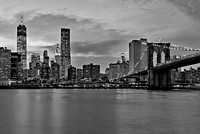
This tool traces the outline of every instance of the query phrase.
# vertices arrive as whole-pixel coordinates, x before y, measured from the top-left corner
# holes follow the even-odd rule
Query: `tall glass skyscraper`
[[[145,49],[147,49],[147,45],[143,45],[147,43],[147,39],[140,38],[142,39],[138,40],[134,40],[129,43],[129,72],[131,71],[135,72],[140,70],[141,69],[145,69],[143,68],[147,66],[147,55],[144,56],[142,60],[140,59],[141,55],[145,52]]]
[[[61,78],[69,79],[68,78],[68,68],[70,67],[71,63],[70,47],[70,29],[65,28],[61,28]]]
[[[21,56],[21,60],[22,68],[23,70],[27,69],[27,37],[26,37],[27,35],[26,30],[27,30],[25,25],[23,23],[23,18],[21,15],[21,21],[20,25],[17,26],[17,51]]]

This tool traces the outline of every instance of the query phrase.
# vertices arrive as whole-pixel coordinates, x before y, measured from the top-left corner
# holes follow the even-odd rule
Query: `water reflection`
[[[52,89],[41,90],[0,90],[0,127],[1,133],[22,134],[54,134],[79,133],[83,134],[94,133],[112,133],[116,134],[127,133],[184,133],[199,133],[200,131],[199,124],[200,126],[200,105],[199,100],[200,92],[196,91],[184,92],[176,92],[172,91],[166,92],[156,92],[141,90],[80,90],[82,89],[74,90]]]

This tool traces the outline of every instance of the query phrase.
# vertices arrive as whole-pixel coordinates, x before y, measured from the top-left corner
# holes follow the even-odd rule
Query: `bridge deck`
[[[157,71],[161,71],[174,69],[179,68],[181,67],[195,64],[200,63],[200,53],[194,53],[196,54],[189,55],[180,59],[178,59],[176,60],[163,63],[160,64],[154,67],[153,70]],[[127,75],[129,76],[138,75],[147,75],[147,69],[143,69],[145,70],[141,70],[137,72],[131,72]]]

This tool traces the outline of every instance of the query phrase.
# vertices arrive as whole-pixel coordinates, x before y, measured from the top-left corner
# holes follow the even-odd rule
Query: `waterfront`
[[[84,89],[29,89],[8,89],[4,90],[0,90],[0,133],[7,134],[87,134],[121,134],[144,133],[152,134],[159,133],[167,133],[165,134],[174,133],[200,133],[200,91],[193,91],[189,90],[179,91],[152,91],[142,90],[120,89]]]

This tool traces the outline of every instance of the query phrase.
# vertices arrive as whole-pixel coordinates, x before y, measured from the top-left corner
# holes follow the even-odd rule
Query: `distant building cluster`
[[[172,79],[172,83],[200,83],[200,67],[199,67],[196,69],[195,69],[191,67],[191,68],[187,70],[185,69],[182,71],[178,69],[176,70],[172,70],[171,73]]]
[[[200,67],[199,67],[196,69],[195,69],[191,67],[189,69],[185,69],[183,70],[180,68],[175,69],[171,70],[171,79],[172,83],[200,83]],[[180,58],[182,57],[179,55],[174,55],[172,59],[170,60],[174,60]]]
[[[71,65],[70,34],[70,29],[66,28],[61,28],[61,43],[56,45],[55,51],[55,55],[54,60],[50,61],[47,50],[44,50],[43,55],[43,60],[38,53],[31,53],[31,60],[29,63],[29,68],[27,68],[27,28],[23,23],[23,19],[21,16],[21,22],[19,26],[17,26],[17,52],[11,52],[11,50],[5,47],[0,47],[0,85],[7,85],[13,82],[22,82],[27,81],[36,82],[53,83],[63,83],[68,81],[71,82],[77,82],[81,81],[85,79],[90,81],[95,80],[99,80],[100,76],[100,65],[95,65],[92,63],[83,66],[82,70]]]
[[[110,80],[112,80],[116,79],[121,78],[127,75],[129,71],[129,61],[127,61],[124,55],[124,53],[122,53],[121,57],[121,61],[119,60],[115,63],[111,63],[109,64],[109,68],[106,68],[105,73]]]

